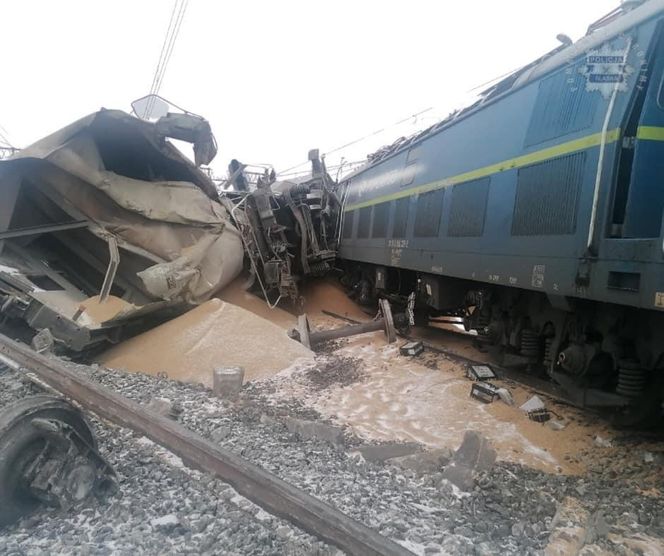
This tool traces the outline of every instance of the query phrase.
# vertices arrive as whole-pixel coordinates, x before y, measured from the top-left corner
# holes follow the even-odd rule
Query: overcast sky
[[[222,175],[231,157],[247,163],[273,163],[280,172],[305,160],[309,148],[319,147],[322,153],[383,128],[384,132],[328,158],[330,166],[337,163],[339,155],[355,161],[377,147],[434,122],[468,99],[472,89],[528,62],[557,45],[556,34],[565,32],[575,40],[585,33],[587,25],[618,5],[618,0],[536,0],[392,1],[388,0],[278,1],[190,1],[160,93],[170,100],[209,119],[221,148],[212,166]],[[0,126],[16,146],[23,146],[101,107],[130,110],[130,102],[149,91],[173,4],[170,0],[54,1],[15,0],[1,3],[0,26],[3,53],[0,88]],[[433,109],[396,127],[395,122],[428,108]]]

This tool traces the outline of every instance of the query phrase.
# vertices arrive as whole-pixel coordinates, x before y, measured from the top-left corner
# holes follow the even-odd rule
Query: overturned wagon
[[[204,302],[239,275],[244,265],[267,300],[298,299],[298,280],[303,276],[327,272],[335,255],[335,230],[338,205],[328,174],[316,155],[312,160],[314,176],[299,182],[275,182],[273,174],[250,184],[244,166],[236,162],[223,192],[200,166],[209,163],[216,154],[216,144],[207,121],[191,113],[169,113],[152,123],[116,110],[100,110],[64,128],[0,162],[0,188],[4,200],[0,209],[0,313],[12,334],[30,338],[36,331],[46,331],[46,340],[77,352],[118,339],[196,304]],[[169,137],[193,143],[195,164],[172,144]]]
[[[155,125],[118,111],[102,110],[71,124],[0,163],[0,185],[4,201],[0,210],[0,310],[4,316],[25,321],[34,331],[48,328],[57,341],[76,351],[117,336],[121,329],[166,309],[185,303],[203,301],[238,275],[242,267],[243,255],[241,240],[224,207],[215,200],[216,190],[212,181],[165,138],[175,130],[165,122]],[[202,134],[196,148],[212,140],[207,126],[208,139]]]

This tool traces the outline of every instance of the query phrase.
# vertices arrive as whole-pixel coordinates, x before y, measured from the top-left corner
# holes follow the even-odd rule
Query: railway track
[[[23,372],[33,381],[51,388],[102,418],[141,434],[177,455],[190,467],[212,474],[231,485],[236,491],[274,515],[284,518],[305,531],[353,555],[369,555],[404,556],[413,554],[405,548],[323,502],[231,452],[222,448],[173,421],[161,416],[126,398],[75,373],[62,362],[39,353],[0,334],[0,362],[15,370]]]
[[[459,353],[453,349],[447,348],[432,342],[423,335],[421,329],[415,328],[407,334],[398,333],[399,338],[409,341],[421,341],[426,350],[443,356],[451,360],[467,365],[483,365],[490,364],[493,370],[497,372],[500,378],[525,386],[537,394],[546,396],[560,403],[577,407],[582,407],[571,399],[559,385],[541,378],[521,372],[506,368],[494,362],[483,359],[474,359]],[[360,325],[365,323],[358,320],[344,316],[328,310],[323,310],[321,313],[352,325]],[[474,337],[435,327],[436,332],[454,337],[455,341],[464,340],[470,345]]]

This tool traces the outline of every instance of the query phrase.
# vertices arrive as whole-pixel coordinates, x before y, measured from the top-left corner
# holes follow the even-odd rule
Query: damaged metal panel
[[[206,159],[217,151],[208,125],[186,128],[186,120],[178,119],[175,131],[172,124],[154,125],[118,111],[102,110],[71,124],[0,163],[0,187],[4,201],[0,215],[0,264],[11,270],[0,274],[0,312],[22,318],[47,313],[50,318],[28,322],[34,328],[56,322],[55,338],[78,350],[96,341],[91,330],[97,330],[118,315],[125,323],[128,315],[151,313],[145,306],[184,303],[193,304],[205,301],[239,274],[243,261],[242,241],[225,208],[218,200],[214,182],[165,139],[185,129],[198,145],[198,156]],[[108,243],[117,244],[119,258],[109,293],[125,302],[117,314],[105,312],[101,318],[87,319],[79,305],[100,293],[111,259]],[[70,331],[82,336],[73,342]]]
[[[337,184],[329,177],[323,161],[319,160],[318,151],[314,150],[308,154],[312,165],[312,175],[298,180],[276,181],[274,171],[259,176],[254,183],[250,178],[250,173],[244,171],[245,166],[234,160],[229,168],[229,183],[236,191],[224,191],[222,198],[242,235],[246,253],[251,263],[251,269],[267,301],[276,305],[281,299],[289,299],[296,304],[300,303],[299,284],[306,277],[323,275],[333,268],[336,252],[336,230],[340,208],[336,193]]]

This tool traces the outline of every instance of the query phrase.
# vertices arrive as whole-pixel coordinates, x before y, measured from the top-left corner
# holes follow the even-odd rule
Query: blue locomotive
[[[626,3],[591,26],[586,36],[573,44],[569,41],[486,90],[478,102],[411,138],[383,149],[341,183],[343,210],[339,234],[340,253],[363,297],[416,295],[418,314],[428,317],[461,316],[467,329],[477,331],[477,343],[502,353],[503,363],[545,369],[582,404],[624,408],[617,412],[629,420],[660,411],[664,388],[664,227],[664,0]]]

